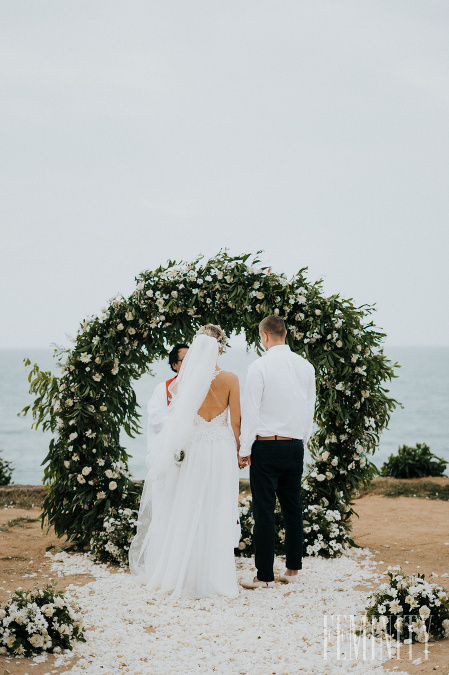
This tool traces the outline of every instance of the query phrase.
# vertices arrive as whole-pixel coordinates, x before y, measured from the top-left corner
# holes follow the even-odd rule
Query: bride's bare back
[[[220,414],[229,406],[231,421],[231,425],[236,438],[237,446],[239,446],[240,426],[240,394],[238,377],[234,373],[218,370],[218,374],[212,382],[211,387],[198,412],[199,415],[208,422],[212,420]]]

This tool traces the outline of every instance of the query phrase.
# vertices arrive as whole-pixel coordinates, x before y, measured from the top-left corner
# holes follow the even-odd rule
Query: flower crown
[[[222,337],[217,337],[214,335],[209,335],[206,331],[206,326],[201,326],[196,333],[195,337],[202,334],[205,334],[215,338],[220,346],[224,348],[227,342],[227,337],[225,333],[221,327],[217,325],[213,324],[208,324],[209,327],[216,328],[220,333]]]

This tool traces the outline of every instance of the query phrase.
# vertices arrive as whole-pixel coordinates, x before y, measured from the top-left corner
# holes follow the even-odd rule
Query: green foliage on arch
[[[275,313],[285,318],[288,329],[287,342],[293,350],[309,359],[316,368],[317,383],[316,432],[309,444],[314,463],[307,471],[303,483],[304,506],[317,505],[339,511],[348,531],[354,491],[370,480],[376,468],[369,460],[397,402],[389,396],[383,385],[394,376],[394,365],[382,354],[383,335],[369,319],[373,306],[358,307],[336,295],[324,297],[321,282],[308,283],[303,268],[291,280],[261,265],[259,259],[250,255],[232,256],[222,251],[208,261],[199,258],[191,263],[169,262],[166,267],[144,272],[136,279],[136,289],[128,298],[116,297],[96,316],[90,317],[81,324],[72,349],[58,355],[61,367],[60,378],[42,371],[35,364],[30,373],[30,390],[36,397],[32,409],[35,425],[54,433],[45,462],[44,480],[48,491],[44,501],[42,518],[55,528],[56,532],[80,543],[87,543],[109,513],[120,508],[136,508],[141,490],[133,481],[127,467],[128,455],[119,440],[121,427],[131,436],[140,432],[138,408],[132,382],[146,372],[153,361],[168,354],[171,345],[179,341],[190,342],[199,326],[208,322],[220,324],[227,334],[244,331],[248,345],[259,345],[258,324],[264,316]]]

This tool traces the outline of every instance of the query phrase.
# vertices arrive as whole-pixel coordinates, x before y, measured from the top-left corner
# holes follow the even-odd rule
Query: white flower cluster
[[[10,654],[29,657],[42,652],[49,652],[58,653],[72,649],[72,642],[76,640],[85,641],[82,633],[83,621],[79,609],[73,606],[60,594],[55,593],[53,585],[48,585],[42,589],[35,589],[31,591],[24,591],[20,589],[13,594],[10,600],[0,605],[0,654]]]
[[[304,511],[304,540],[305,550],[308,555],[331,557],[341,554],[347,547],[348,536],[346,530],[341,520],[341,513],[337,510],[328,509],[324,506],[318,505],[309,505]]]
[[[95,531],[92,536],[90,541],[91,551],[95,559],[101,561],[117,562],[125,568],[128,564],[128,555],[131,542],[136,532],[138,511],[128,508],[113,510],[103,521],[101,529]]]
[[[445,637],[449,637],[449,603],[447,591],[436,584],[427,582],[423,576],[406,576],[400,569],[398,573],[388,572],[389,582],[381,584],[367,599],[367,619],[360,632],[370,632],[379,637],[392,636],[406,643],[419,642],[428,642],[431,636],[436,639]]]

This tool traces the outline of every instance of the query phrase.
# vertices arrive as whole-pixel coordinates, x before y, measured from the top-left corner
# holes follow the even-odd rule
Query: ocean
[[[404,409],[397,408],[393,414],[388,429],[384,431],[379,447],[374,454],[373,461],[378,467],[403,444],[414,445],[418,442],[426,442],[434,454],[449,460],[449,347],[392,347],[384,349],[387,357],[403,366],[398,370],[399,377],[388,386],[393,397],[403,403]],[[36,485],[42,483],[43,471],[42,462],[47,453],[51,434],[31,429],[32,419],[29,415],[25,418],[16,416],[23,407],[33,402],[28,392],[27,370],[22,363],[26,356],[43,370],[57,370],[52,350],[0,350],[0,442],[1,458],[13,461],[14,470],[12,479],[14,483]],[[145,456],[146,452],[145,421],[146,405],[156,384],[171,377],[168,364],[162,361],[151,365],[155,376],[145,375],[135,383],[136,396],[141,408],[143,434],[132,440],[122,432],[121,441],[131,455],[129,466],[136,479],[145,478]],[[219,359],[219,366],[238,374],[243,391],[245,383],[247,366],[257,357],[255,352],[247,353],[242,345],[229,348]],[[240,474],[244,477],[248,475],[247,469]]]

